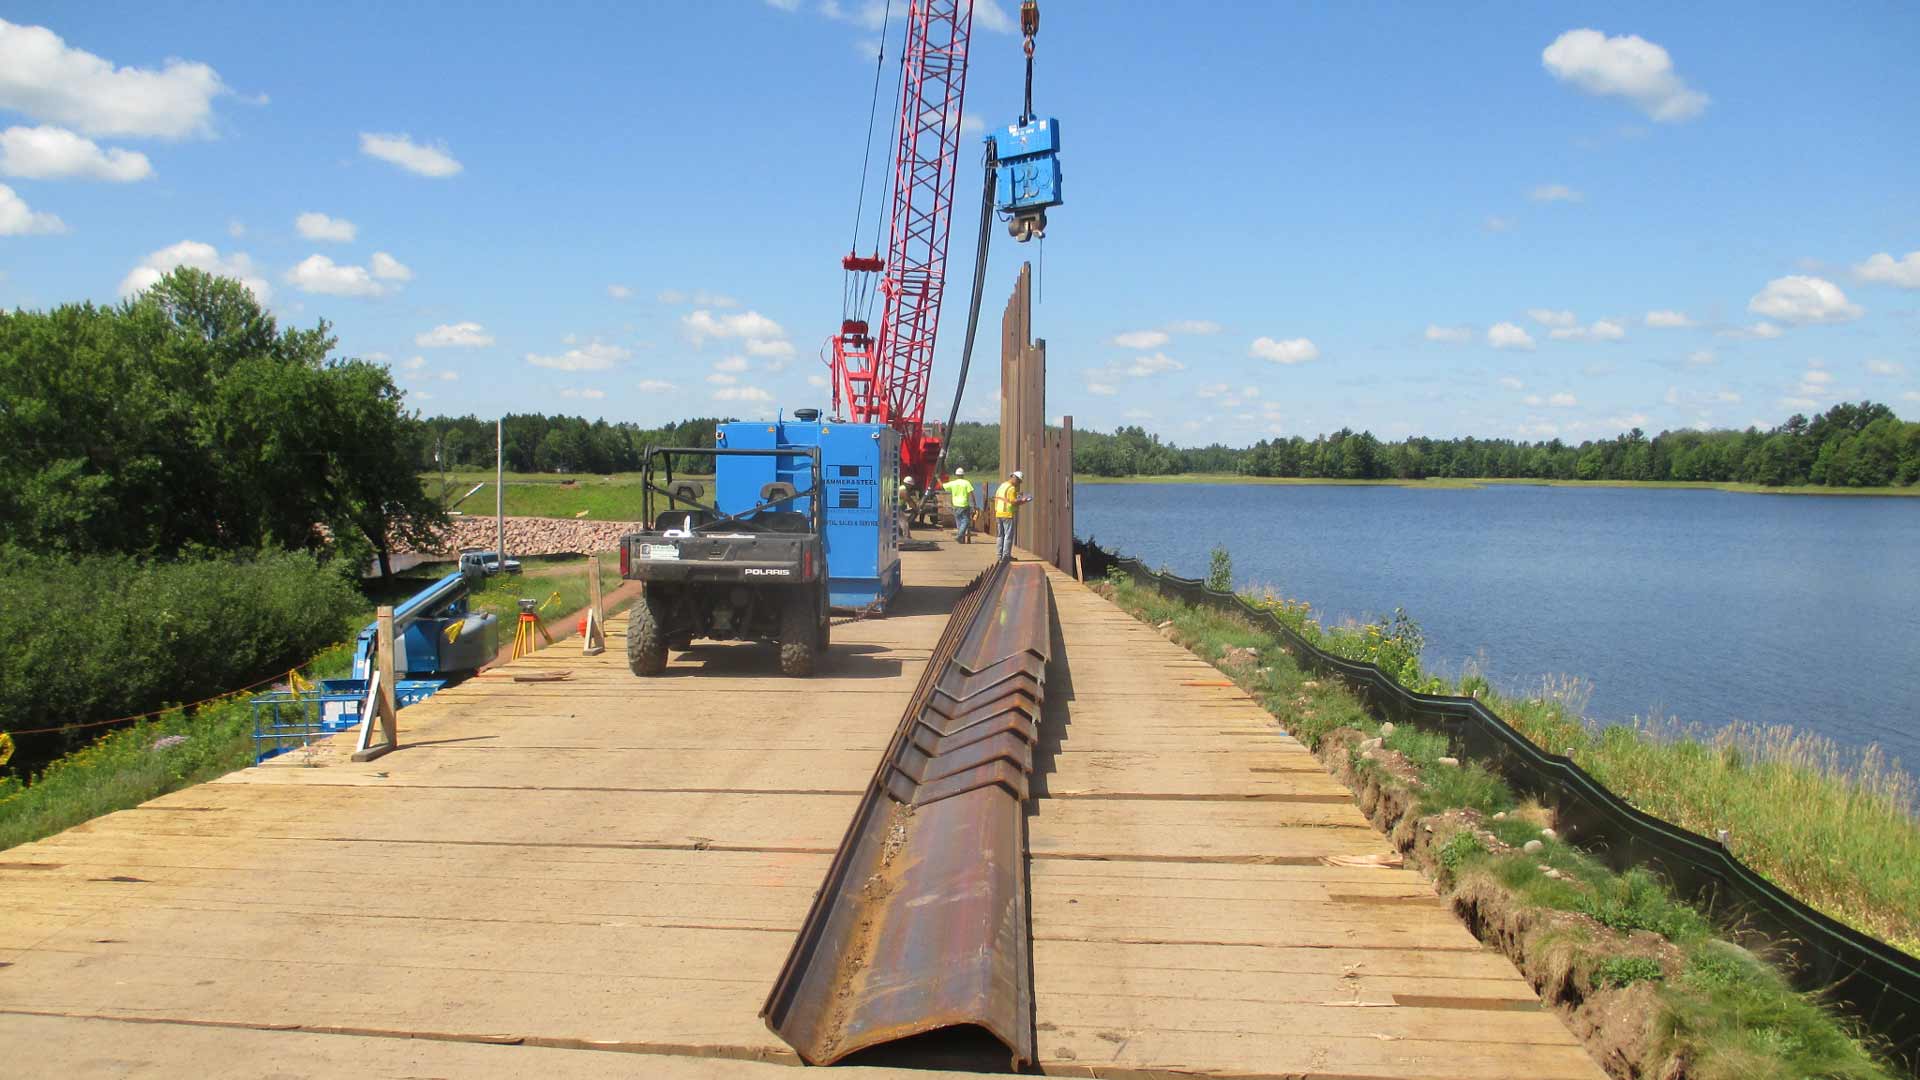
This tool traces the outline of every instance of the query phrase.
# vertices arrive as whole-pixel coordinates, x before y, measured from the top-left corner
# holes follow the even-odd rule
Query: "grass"
[[[533,474],[509,473],[506,477],[505,513],[509,516],[568,518],[583,517],[589,520],[638,521],[642,508],[641,473],[623,473],[604,476],[589,474]],[[446,486],[442,488],[440,472],[421,474],[428,491],[440,493],[443,503],[458,499],[477,483],[485,485],[459,504],[458,511],[474,516],[491,516],[496,508],[494,473],[446,473]]]
[[[1594,481],[1518,478],[1347,479],[1329,478],[1261,477],[1227,473],[1196,473],[1175,475],[1108,477],[1075,474],[1076,484],[1246,484],[1292,486],[1382,486],[1430,489],[1473,489],[1496,485],[1524,485],[1581,488],[1630,488],[1692,490],[1710,490],[1755,494],[1853,496],[1920,496],[1920,486],[1851,488],[1810,485],[1771,487],[1754,484],[1719,482],[1600,480]]]
[[[99,816],[132,807],[172,791],[210,780],[253,763],[253,722],[248,693],[194,711],[172,710],[152,720],[108,732],[89,745],[52,761],[28,782],[16,777],[0,778],[0,851],[50,835]],[[585,606],[587,589],[583,558],[542,557],[524,559],[522,575],[490,579],[485,589],[472,595],[472,604],[501,618],[501,645],[510,645],[520,597],[543,601],[542,617],[551,622]],[[322,651],[299,668],[303,676],[312,680],[346,676],[350,669],[354,635],[373,618],[371,606],[344,630],[346,639]],[[369,588],[371,603],[392,603],[419,590],[438,576],[400,577],[390,585]],[[617,560],[602,559],[602,595],[620,583]]]
[[[1500,778],[1473,761],[1455,762],[1445,736],[1400,727],[1384,734],[1382,747],[1401,753],[1418,775],[1411,787],[1418,816],[1470,809],[1483,829],[1463,828],[1442,839],[1434,853],[1447,889],[1497,888],[1526,907],[1585,918],[1588,929],[1558,927],[1536,931],[1528,950],[1556,949],[1591,987],[1620,990],[1644,983],[1652,988],[1653,1056],[1687,1062],[1686,1075],[1704,1080],[1834,1078],[1889,1080],[1896,1075],[1816,996],[1796,992],[1776,969],[1717,935],[1707,920],[1644,870],[1618,874],[1541,828],[1547,814],[1536,805],[1522,802]],[[1116,574],[1101,588],[1114,602],[1226,671],[1301,741],[1316,748],[1341,728],[1379,736],[1384,729],[1335,680],[1314,678],[1300,668],[1269,633],[1233,614],[1189,605]],[[1407,785],[1354,750],[1349,765],[1386,783]],[[1652,956],[1636,934],[1658,935],[1666,952]],[[1548,710],[1557,725],[1568,722],[1563,704]],[[1530,840],[1542,841],[1534,852],[1518,850]]]

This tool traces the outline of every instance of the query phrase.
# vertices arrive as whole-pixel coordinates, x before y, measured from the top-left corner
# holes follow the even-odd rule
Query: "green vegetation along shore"
[[[1715,932],[1708,920],[1644,872],[1614,873],[1558,836],[1550,812],[1516,794],[1480,763],[1458,760],[1444,737],[1380,723],[1335,680],[1315,678],[1296,664],[1271,633],[1247,619],[1183,602],[1117,573],[1095,587],[1127,611],[1221,668],[1355,790],[1360,806],[1425,871],[1479,936],[1514,960],[1614,1075],[1776,1080],[1822,1077],[1882,1080],[1900,1075],[1851,1024],[1815,997],[1794,991],[1776,968]],[[1691,783],[1703,775],[1719,790],[1771,791],[1781,807],[1825,791],[1801,816],[1822,820],[1798,836],[1805,843],[1830,839],[1833,830],[1879,821],[1877,839],[1899,845],[1864,871],[1885,889],[1849,908],[1888,931],[1906,927],[1905,948],[1914,948],[1912,882],[1888,882],[1883,873],[1902,864],[1910,877],[1920,830],[1886,801],[1900,792],[1877,792],[1861,779],[1811,772],[1791,758],[1750,769],[1705,745],[1656,747],[1635,733],[1613,735],[1637,745],[1631,756],[1719,757],[1720,764],[1672,766],[1664,780]],[[1419,629],[1403,616],[1373,626],[1315,632],[1326,650],[1377,663],[1429,688],[1418,669]],[[1520,706],[1534,714],[1533,732],[1579,725],[1559,701],[1498,703],[1511,720]],[[1315,625],[1302,604],[1280,604],[1282,616],[1302,627]],[[1603,779],[1632,788],[1636,778],[1617,768]],[[1751,862],[1764,851],[1746,847],[1737,852]],[[1855,803],[1873,807],[1865,813],[1836,809]]]
[[[1092,477],[1226,476],[1335,481],[1595,481],[1729,485],[1772,490],[1808,487],[1826,490],[1911,488],[1920,483],[1920,423],[1903,420],[1887,405],[1867,401],[1837,404],[1815,416],[1796,414],[1769,429],[1665,431],[1651,435],[1636,427],[1609,439],[1525,441],[1500,438],[1414,436],[1391,442],[1347,427],[1329,434],[1266,439],[1249,446],[1177,446],[1134,424],[1106,433],[1083,428],[1074,432],[1073,465],[1076,474]],[[607,474],[637,470],[651,446],[712,447],[717,418],[700,418],[656,428],[576,417],[521,414],[503,418],[505,467],[518,472]],[[493,421],[467,416],[417,420],[410,434],[416,470],[492,468],[495,449]],[[962,422],[946,433],[946,462],[984,473],[999,470],[998,425]]]
[[[1542,486],[1576,488],[1626,488],[1660,490],[1708,490],[1755,494],[1849,496],[1920,496],[1920,486],[1838,487],[1819,485],[1768,486],[1749,483],[1702,481],[1576,480],[1509,478],[1340,479],[1336,478],[1267,477],[1228,473],[1193,473],[1187,474],[1112,476],[1076,474],[1075,483],[1098,485],[1135,484],[1248,484],[1278,486],[1375,486],[1463,490],[1500,486]]]

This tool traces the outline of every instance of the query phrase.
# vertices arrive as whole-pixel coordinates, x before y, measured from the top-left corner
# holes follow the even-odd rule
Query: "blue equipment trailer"
[[[814,418],[724,423],[715,433],[718,448],[760,450],[818,447],[824,497],[824,542],[830,605],[837,609],[882,611],[901,588],[897,503],[900,466],[899,433],[886,424],[834,423],[804,410],[800,414]],[[767,483],[783,480],[804,491],[808,464],[804,456],[721,456],[716,463],[716,506],[724,513],[738,513],[754,506]],[[810,511],[806,499],[798,499],[793,510]]]

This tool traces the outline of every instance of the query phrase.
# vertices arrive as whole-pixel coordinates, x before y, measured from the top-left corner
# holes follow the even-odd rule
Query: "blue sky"
[[[1098,429],[1136,422],[1181,443],[1367,428],[1377,433],[1582,438],[1690,425],[1745,426],[1868,396],[1920,418],[1920,14],[1915,5],[1214,5],[1046,0],[1035,104],[1062,124],[1067,205],[1053,212],[1035,329],[1050,342],[1050,411]],[[711,2],[509,6],[4,3],[0,12],[0,306],[113,300],[182,260],[247,277],[288,322],[332,321],[345,354],[384,358],[422,412],[564,411],[643,422],[824,404],[818,348],[837,324],[873,67],[876,7],[857,0],[715,0]],[[1007,0],[977,9],[948,294],[933,400],[943,413],[958,363],[978,195],[977,128],[1009,122],[1020,108],[1020,54]],[[985,319],[992,328],[1020,261],[1040,253],[999,236],[989,271]],[[990,418],[997,364],[976,364],[963,416]]]

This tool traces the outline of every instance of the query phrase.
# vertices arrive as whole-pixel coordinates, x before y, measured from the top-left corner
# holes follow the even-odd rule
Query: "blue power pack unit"
[[[1060,148],[1058,122],[1050,118],[1037,118],[1025,124],[1009,125],[989,135],[998,163],[995,200],[997,209],[1003,214],[1030,215],[1061,203],[1061,171],[1058,154]]]
[[[830,602],[836,608],[881,610],[901,588],[896,502],[900,465],[899,434],[887,425],[779,419],[771,422],[730,422],[718,427],[716,446],[734,449],[773,449],[816,446],[820,449],[825,523],[823,545],[828,567]],[[803,492],[811,486],[809,457],[797,454],[793,456],[717,456],[714,504],[723,513],[742,513],[758,504],[765,484],[782,481]],[[796,499],[790,509],[811,514],[810,499]]]

